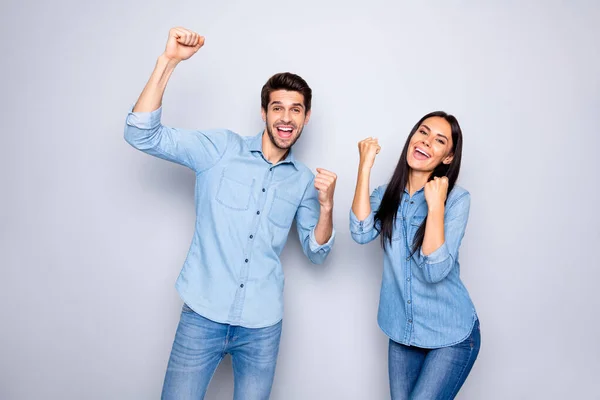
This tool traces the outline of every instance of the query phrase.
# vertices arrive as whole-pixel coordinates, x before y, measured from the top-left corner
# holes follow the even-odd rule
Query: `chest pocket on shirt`
[[[412,244],[416,233],[425,220],[426,216],[425,215],[421,215],[421,216],[416,215],[414,216],[413,216],[408,227],[409,229],[409,236],[410,242],[408,243],[412,248]]]
[[[223,174],[220,181],[216,196],[216,200],[221,204],[231,209],[238,210],[246,210],[249,208],[250,200],[252,193],[252,189],[254,185],[254,180],[251,181],[249,186],[248,184],[239,182]]]
[[[289,228],[292,223],[298,207],[296,202],[284,196],[282,191],[275,190],[270,210],[269,211],[268,217],[271,223],[280,228]]]

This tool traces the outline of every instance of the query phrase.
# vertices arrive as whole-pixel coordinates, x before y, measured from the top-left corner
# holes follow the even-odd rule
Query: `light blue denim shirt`
[[[455,185],[447,199],[444,224],[445,234],[445,241],[442,246],[428,256],[424,255],[421,249],[413,253],[411,249],[415,233],[425,218],[428,210],[423,189],[415,193],[411,199],[406,190],[402,197],[393,231],[391,246],[386,246],[384,254],[384,264],[378,316],[378,324],[385,334],[394,341],[402,344],[426,348],[436,348],[448,346],[461,342],[468,337],[477,318],[474,306],[467,291],[460,278],[459,249],[466,228],[470,205],[470,194],[465,190]],[[353,239],[360,244],[368,243],[379,236],[380,223],[373,219],[379,207],[387,186],[385,185],[374,190],[370,198],[372,213],[364,220],[360,222],[352,211],[350,211],[350,229]]]
[[[189,167],[196,173],[196,187],[195,191],[196,219],[195,230],[188,254],[176,283],[176,287],[183,301],[197,313],[213,321],[251,328],[267,327],[279,322],[283,315],[283,299],[284,275],[280,261],[280,254],[287,240],[289,230],[295,218],[298,232],[304,253],[316,265],[325,260],[334,242],[335,232],[327,243],[318,246],[313,232],[320,214],[318,193],[314,186],[314,174],[304,165],[295,159],[292,150],[285,159],[274,165],[265,158],[262,152],[262,133],[252,137],[243,137],[228,130],[197,131],[172,128],[161,124],[162,107],[151,113],[131,112],[127,115],[124,139],[134,147],[151,155]]]

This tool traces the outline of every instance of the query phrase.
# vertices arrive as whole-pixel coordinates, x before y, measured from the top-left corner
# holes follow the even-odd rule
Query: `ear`
[[[307,125],[310,119],[311,114],[311,110],[310,110],[306,113],[305,118],[304,125]]]
[[[452,161],[454,157],[454,154],[451,154],[447,156],[442,162],[444,164],[449,165]]]
[[[261,107],[261,115],[263,122],[267,123],[266,122],[266,110],[265,112],[264,108]]]

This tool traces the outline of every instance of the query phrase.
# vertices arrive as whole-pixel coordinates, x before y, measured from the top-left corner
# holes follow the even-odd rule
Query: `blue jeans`
[[[265,400],[269,398],[273,382],[280,341],[282,322],[266,328],[252,329],[213,322],[199,315],[184,304],[167,368],[162,394],[162,400],[199,400],[204,398],[209,383],[219,364],[226,354],[231,354],[234,377],[234,400]]]
[[[480,347],[480,332],[479,321],[476,321],[469,337],[462,342],[452,346],[435,349],[426,349],[403,345],[390,340],[389,345],[389,370],[390,388],[392,400],[408,399],[413,400],[439,400],[454,399],[467,377],[478,355]]]

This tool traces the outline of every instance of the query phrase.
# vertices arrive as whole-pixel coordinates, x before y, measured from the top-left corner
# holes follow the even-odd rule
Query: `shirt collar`
[[[424,187],[422,187],[422,188],[416,191],[413,195],[413,197],[418,194],[423,193],[424,193]],[[405,193],[408,197],[409,195],[408,189],[406,189],[405,187],[404,191],[404,195]]]
[[[262,137],[263,133],[262,131],[252,138],[250,140],[249,144],[249,148],[252,153],[256,152],[260,153],[262,157],[266,160],[262,151]],[[290,163],[298,170],[297,162],[294,156],[293,150],[294,149],[290,148],[287,155],[285,159],[279,162],[278,164]]]

